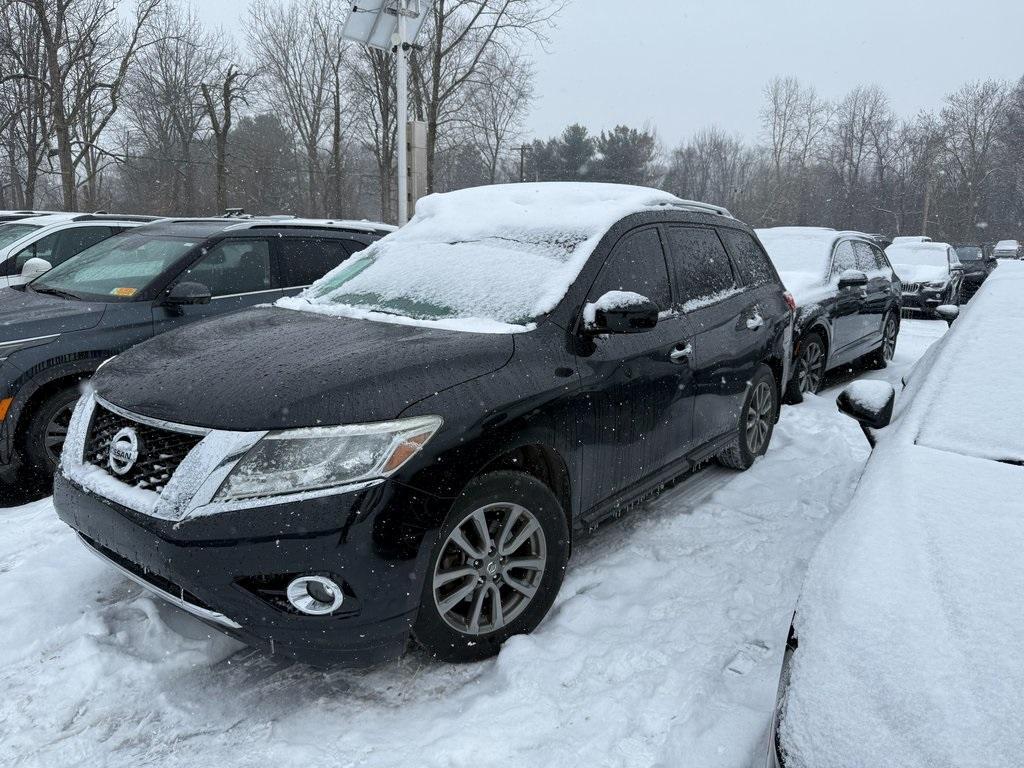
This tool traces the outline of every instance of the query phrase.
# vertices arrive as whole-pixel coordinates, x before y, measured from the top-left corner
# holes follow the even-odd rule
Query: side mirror
[[[842,272],[839,277],[839,289],[852,288],[858,288],[866,286],[868,282],[867,275],[862,271],[853,269],[849,269]]]
[[[27,280],[31,280],[49,271],[52,267],[51,263],[43,258],[34,257],[27,260],[22,267],[20,275]]]
[[[586,304],[583,311],[584,327],[587,332],[595,334],[620,334],[645,332],[655,327],[658,321],[659,309],[650,299],[637,293],[620,291],[611,291],[604,294],[595,302]]]
[[[946,322],[950,327],[960,314],[960,309],[958,306],[945,304],[938,306],[935,311],[937,316]]]
[[[861,380],[853,383],[843,390],[837,399],[838,409],[858,422],[872,447],[875,442],[871,429],[882,429],[890,424],[895,401],[895,390],[891,384],[877,380]]]
[[[174,285],[168,292],[164,299],[163,304],[170,306],[176,306],[208,304],[212,297],[210,289],[201,283],[195,282],[181,282]]]

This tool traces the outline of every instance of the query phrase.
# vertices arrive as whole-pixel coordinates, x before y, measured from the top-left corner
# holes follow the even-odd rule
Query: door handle
[[[682,343],[682,342],[675,345],[669,356],[671,361],[675,363],[680,363],[686,360],[693,353],[692,345],[689,343]]]
[[[752,316],[747,319],[746,326],[749,330],[758,330],[764,326],[764,320],[758,309]]]

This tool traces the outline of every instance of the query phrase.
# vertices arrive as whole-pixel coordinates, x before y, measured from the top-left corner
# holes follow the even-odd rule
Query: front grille
[[[902,289],[904,293],[918,293],[921,289],[922,283],[903,283],[903,287]]]
[[[102,469],[115,478],[129,485],[158,493],[162,491],[183,459],[200,440],[201,436],[172,431],[140,423],[115,413],[97,404],[94,412],[86,441],[84,461]],[[110,445],[115,435],[126,426],[134,429],[138,439],[138,457],[132,467],[124,474],[118,474],[112,471],[109,462]]]

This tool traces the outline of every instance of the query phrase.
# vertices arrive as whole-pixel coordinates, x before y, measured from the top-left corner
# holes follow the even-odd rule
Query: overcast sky
[[[968,80],[990,77],[1018,80],[1024,73],[1024,0],[702,0],[573,0],[549,35],[548,51],[536,50],[537,98],[527,126],[532,136],[547,138],[572,122],[581,122],[595,131],[621,123],[637,126],[652,123],[665,143],[672,147],[700,128],[711,123],[756,139],[763,86],[773,75],[794,75],[814,85],[823,96],[837,98],[857,84],[877,83],[887,90],[898,113],[905,115],[940,106],[944,95]],[[234,27],[242,3],[235,0],[205,0],[198,4],[203,15],[212,22]]]

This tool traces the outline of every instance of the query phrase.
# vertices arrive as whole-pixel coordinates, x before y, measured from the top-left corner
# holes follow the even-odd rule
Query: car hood
[[[210,428],[246,431],[369,422],[395,418],[411,404],[434,393],[497,370],[512,358],[514,338],[507,334],[478,334],[337,317],[270,307],[264,307],[194,324],[156,337],[112,359],[94,378],[97,394],[116,405],[149,417]]]
[[[0,289],[0,342],[89,329],[95,327],[100,321],[107,304],[100,302],[84,302],[35,293],[29,290]]]
[[[903,283],[917,283],[945,281],[949,279],[949,274],[948,269],[940,266],[924,265],[911,265],[907,264],[893,263],[893,267],[896,274]]]

